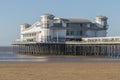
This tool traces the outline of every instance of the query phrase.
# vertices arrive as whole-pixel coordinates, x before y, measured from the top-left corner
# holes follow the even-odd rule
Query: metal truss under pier
[[[80,56],[102,56],[115,57],[119,57],[120,55],[120,43],[81,43],[69,42],[67,43],[36,43],[18,44],[14,46],[16,52],[17,51],[19,53],[26,54],[41,55],[65,55]],[[18,47],[18,50],[16,50],[16,47]]]

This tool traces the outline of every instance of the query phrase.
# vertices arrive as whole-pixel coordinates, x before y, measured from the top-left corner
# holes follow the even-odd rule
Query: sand
[[[120,80],[120,62],[57,62],[33,62],[35,63],[29,62],[0,62],[0,80]]]

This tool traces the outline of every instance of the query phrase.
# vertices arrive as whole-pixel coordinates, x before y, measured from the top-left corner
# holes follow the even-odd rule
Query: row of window
[[[36,36],[36,33],[26,33],[28,34],[23,34],[23,37],[31,37]]]
[[[36,40],[36,38],[32,38],[30,39],[25,39],[22,41],[27,42],[25,41],[30,42],[35,42]]]
[[[83,35],[83,31],[81,30],[82,31],[77,31],[67,30],[67,31],[66,35],[69,36],[82,36]]]
[[[68,22],[67,27],[79,27],[77,28],[84,27],[85,26],[90,27],[90,24],[77,23],[69,23]]]
[[[86,27],[90,27],[90,24],[80,23],[67,23],[66,26],[69,27],[74,27],[78,28],[86,26]],[[46,27],[50,26],[49,25],[48,21],[47,23],[42,24],[42,26]],[[58,25],[60,24],[58,23],[57,23]]]

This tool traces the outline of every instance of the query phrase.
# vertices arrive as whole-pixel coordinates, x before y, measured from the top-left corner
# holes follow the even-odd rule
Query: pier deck
[[[72,41],[69,41],[65,42],[50,42],[44,43],[40,42],[42,43],[34,42],[15,42],[12,44],[17,45],[19,46],[18,53],[28,54],[39,55],[69,55],[78,56],[76,55],[85,56],[104,56],[115,57],[119,57],[120,55],[120,42],[113,42],[115,41],[111,42],[88,42]]]

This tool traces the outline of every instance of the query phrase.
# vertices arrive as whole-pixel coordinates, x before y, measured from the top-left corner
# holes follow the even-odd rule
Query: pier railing
[[[38,44],[43,43],[48,43],[49,45],[49,43],[53,44],[51,43],[56,44],[54,43],[58,44],[56,43],[69,44],[120,44],[120,41],[116,41],[108,42],[92,42],[78,41],[62,41],[56,42],[58,41],[52,41],[42,42],[38,42],[37,41],[35,42],[36,41],[32,42],[28,41],[30,42],[26,41],[13,41],[12,44],[13,45],[26,44],[35,44],[40,43]]]

